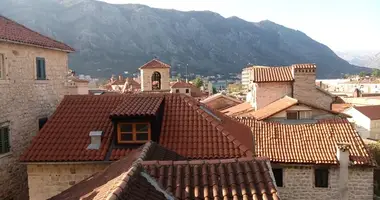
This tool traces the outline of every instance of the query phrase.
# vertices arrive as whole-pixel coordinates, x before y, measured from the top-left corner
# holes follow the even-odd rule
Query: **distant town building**
[[[63,43],[42,35],[26,27],[0,15],[0,108],[0,199],[28,199],[28,182],[26,166],[18,163],[20,156],[31,142],[33,137],[42,130],[52,114],[63,98],[65,94],[68,94],[67,86],[68,64],[68,53],[73,52],[74,49]]]
[[[370,106],[354,106],[350,107],[343,111],[345,113],[351,116],[353,118],[348,118],[350,122],[354,123],[357,130],[362,138],[367,139],[380,140],[380,105],[372,105]]]

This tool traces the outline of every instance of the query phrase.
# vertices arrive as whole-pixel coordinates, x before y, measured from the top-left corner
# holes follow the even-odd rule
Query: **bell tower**
[[[166,90],[170,90],[170,65],[167,64],[155,58],[155,59],[152,60],[144,64],[144,65],[139,68],[141,76],[141,91],[155,91]]]

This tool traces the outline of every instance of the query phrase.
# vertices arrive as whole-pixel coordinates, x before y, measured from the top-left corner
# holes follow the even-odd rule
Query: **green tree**
[[[198,77],[191,82],[198,88],[201,88],[199,87],[203,86],[203,80],[199,77]]]
[[[217,93],[217,91],[215,87],[212,87],[212,93],[215,94]]]
[[[380,77],[380,70],[378,69],[373,69],[372,73],[370,74],[374,77]]]
[[[344,79],[348,79],[350,76],[350,74],[344,74],[343,77]]]
[[[362,71],[359,73],[360,78],[361,77],[364,77],[368,74],[366,72]]]

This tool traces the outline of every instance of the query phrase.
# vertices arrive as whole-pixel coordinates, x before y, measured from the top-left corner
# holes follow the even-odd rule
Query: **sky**
[[[328,46],[335,51],[380,51],[380,0],[194,0],[190,1],[186,0],[101,0],[109,3],[120,4],[134,3],[135,4],[142,4],[157,8],[174,9],[184,11],[196,10],[198,11],[207,10],[219,13],[225,17],[237,16],[247,21],[256,22],[267,19],[290,28],[302,31],[312,38]]]

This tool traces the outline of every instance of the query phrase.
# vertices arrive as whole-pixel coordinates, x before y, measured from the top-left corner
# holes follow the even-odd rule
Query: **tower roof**
[[[141,66],[139,69],[148,69],[163,68],[170,68],[170,65],[167,64],[157,59],[154,59],[150,61]]]

